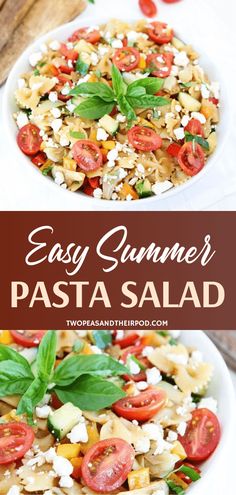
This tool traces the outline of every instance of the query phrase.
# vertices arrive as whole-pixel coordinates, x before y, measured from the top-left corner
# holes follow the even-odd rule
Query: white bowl
[[[232,440],[235,433],[235,415],[236,407],[234,389],[228,369],[221,355],[215,346],[207,336],[201,331],[195,330],[193,331],[182,331],[181,336],[181,342],[187,346],[193,346],[202,352],[205,360],[214,366],[214,374],[206,396],[211,396],[217,400],[218,404],[218,417],[221,425],[222,433],[221,439],[217,448],[210,458],[202,464],[202,479],[191,485],[190,495],[198,495],[202,493],[214,493],[219,493],[213,490],[216,486],[217,477],[224,472],[225,459],[232,455]]]
[[[153,203],[180,193],[192,186],[214,165],[220,156],[227,133],[230,127],[230,122],[231,118],[227,87],[223,76],[226,72],[223,68],[228,60],[223,57],[223,51],[221,45],[221,51],[217,51],[217,41],[209,45],[209,40],[207,33],[203,34],[201,27],[196,26],[191,30],[192,23],[186,22],[186,16],[181,15],[177,16],[177,11],[174,19],[169,16],[168,20],[174,28],[178,26],[177,35],[186,42],[192,44],[200,54],[200,62],[212,81],[219,81],[221,86],[221,119],[218,129],[218,145],[216,151],[208,160],[201,172],[182,185],[175,187],[160,195],[147,198],[141,200],[142,205],[150,208]],[[22,165],[30,165],[32,172],[32,180],[37,180],[39,185],[39,191],[41,187],[48,187],[51,194],[56,194],[55,188],[57,188],[57,194],[61,196],[62,205],[67,199],[69,194],[75,194],[57,186],[52,179],[44,177],[31,162],[19,149],[16,142],[17,128],[12,115],[17,110],[17,106],[14,97],[18,79],[22,73],[27,72],[30,68],[28,60],[31,53],[38,50],[40,45],[50,39],[57,39],[61,41],[67,39],[72,32],[79,27],[90,25],[106,23],[108,19],[101,15],[95,18],[82,16],[76,21],[63,25],[40,38],[25,50],[13,67],[7,81],[3,98],[3,119],[6,131],[10,141],[11,149],[15,151],[17,158]],[[136,202],[127,202],[123,201],[117,202],[97,199],[77,192],[79,201],[95,209],[109,208],[121,210],[135,209]],[[122,19],[131,22],[137,20],[136,15],[131,19],[124,15]],[[208,55],[204,54],[207,50]]]

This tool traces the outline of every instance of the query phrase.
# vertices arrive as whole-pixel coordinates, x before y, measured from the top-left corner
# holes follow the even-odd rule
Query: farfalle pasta
[[[149,22],[144,20],[131,24],[112,19],[107,25],[79,28],[63,43],[51,39],[41,46],[39,51],[30,55],[31,70],[19,78],[15,97],[19,109],[14,116],[19,129],[17,141],[20,148],[43,174],[49,176],[62,188],[75,192],[82,192],[95,198],[116,201],[141,199],[161,194],[185,182],[200,172],[217,146],[217,125],[219,121],[219,86],[217,82],[212,82],[199,64],[199,56],[190,45],[186,45],[176,37],[172,28],[161,22]]]
[[[189,348],[177,340],[177,332],[158,331],[88,330],[69,331],[65,330],[48,331],[0,330],[0,495],[94,495],[98,493],[122,495],[166,495],[185,492],[187,488],[201,477],[201,463],[213,453],[220,440],[220,425],[216,415],[217,402],[206,394],[213,370],[211,365],[204,361],[202,353],[197,349]],[[196,441],[191,441],[193,434]]]

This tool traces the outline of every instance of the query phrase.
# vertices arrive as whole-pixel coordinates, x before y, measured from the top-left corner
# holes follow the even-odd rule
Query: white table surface
[[[0,193],[0,210],[92,210],[94,206],[92,201],[88,202],[83,202],[78,195],[58,190],[36,176],[35,172],[31,167],[24,166],[10,148],[4,132],[4,123],[0,118],[1,131],[0,136],[0,146],[1,152],[0,156],[1,170]],[[173,196],[154,203],[150,203],[149,210],[236,210],[236,174],[235,151],[235,131],[230,129],[224,151],[207,173],[193,186]],[[184,0],[173,5],[165,4],[159,0],[159,18],[165,20],[172,11],[178,16],[192,15],[193,31],[195,22],[202,27],[208,45],[212,44],[217,37],[222,37],[222,50],[226,52],[225,57],[231,57],[236,40],[235,22],[236,10],[235,0]],[[97,12],[113,16],[122,16],[122,12],[131,17],[138,12],[138,0],[96,0],[95,5],[89,5],[85,15],[90,13],[95,16]],[[129,209],[148,209],[145,205],[140,201],[129,205]],[[228,82],[235,80],[233,73],[236,67],[234,53],[232,59],[232,73],[228,74]],[[234,92],[232,99],[232,113],[234,117],[234,125],[236,120],[236,101]],[[106,209],[116,208],[115,202],[106,203]],[[3,96],[3,88],[0,88],[0,103]]]

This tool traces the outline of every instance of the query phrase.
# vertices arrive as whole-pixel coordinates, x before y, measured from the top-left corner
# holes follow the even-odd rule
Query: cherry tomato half
[[[204,137],[204,130],[202,124],[197,119],[193,118],[189,121],[189,122],[185,128],[185,132],[186,131],[194,135],[198,135],[202,137]]]
[[[175,3],[181,0],[162,0],[163,2],[168,3]]]
[[[131,71],[137,67],[139,63],[140,59],[140,54],[138,50],[132,47],[124,47],[116,50],[114,55],[113,57],[113,61],[114,65],[116,65],[120,71],[124,71],[128,72]]]
[[[72,149],[73,158],[74,158],[80,168],[85,171],[89,171],[98,169],[103,163],[103,157],[101,152],[99,148],[96,144],[91,141],[87,140],[80,140],[75,143]]]
[[[10,330],[12,337],[16,343],[24,347],[30,348],[31,347],[37,347],[40,343],[43,337],[46,332],[46,330]]]
[[[181,145],[180,145],[176,143],[173,143],[169,145],[166,151],[169,152],[167,153],[173,157],[177,158],[180,150],[181,149]]]
[[[167,43],[169,43],[172,39],[174,35],[174,33],[172,29],[168,27],[166,23],[158,22],[152,22],[150,27],[148,30],[148,34],[151,39],[156,43],[161,45]]]
[[[8,464],[22,458],[31,447],[33,443],[34,439],[34,433],[32,428],[26,424],[21,422],[12,422],[8,423],[0,424],[0,465]]]
[[[66,59],[71,60],[74,62],[77,61],[79,54],[78,52],[72,49],[68,48],[66,44],[64,43],[62,43],[60,49],[61,54],[66,58]]]
[[[113,410],[117,415],[129,420],[136,420],[142,422],[148,421],[161,409],[165,406],[167,398],[166,392],[164,390],[150,387],[150,388],[136,396],[127,397],[120,400],[113,405]]]
[[[83,480],[88,487],[92,490],[99,493],[109,493],[119,488],[123,484],[132,468],[135,455],[133,448],[125,441],[119,438],[112,438],[98,442],[89,449],[84,458],[81,466]]]
[[[119,339],[116,338],[116,334],[113,341],[113,345],[119,345],[122,349],[130,346],[136,342],[139,337],[137,333],[128,333],[130,334],[126,334],[123,338]]]
[[[90,43],[94,44],[98,42],[101,38],[101,35],[99,31],[95,29],[91,31],[90,31],[88,27],[83,27],[85,28],[81,28],[75,31],[69,39],[70,42],[75,42],[79,40],[83,39]]]
[[[135,126],[129,130],[128,133],[128,138],[129,142],[132,146],[138,150],[143,151],[151,151],[159,149],[162,145],[162,140],[160,136],[150,128],[141,126]]]
[[[148,360],[142,356],[142,352],[145,346],[143,345],[133,345],[135,346],[128,347],[123,353],[121,357],[125,364],[126,363],[129,356],[132,355],[136,357],[139,361],[147,367],[148,367]],[[122,376],[124,380],[128,381],[132,380],[136,382],[143,381],[147,380],[146,379],[146,374],[145,370],[143,370],[139,373],[135,375],[131,374],[130,375],[126,374]]]
[[[183,446],[186,452],[188,460],[195,462],[200,462],[206,460],[213,452],[216,448],[219,442],[221,433],[220,425],[218,419],[214,413],[204,407],[200,409],[197,409],[192,412],[192,419],[188,423],[186,431],[184,436],[179,436],[179,440]]]
[[[205,162],[205,156],[203,151],[201,147],[198,143],[194,142],[186,142],[181,148],[178,155],[178,162],[183,171],[189,176],[193,176],[199,173],[204,166]]]
[[[40,167],[47,161],[47,157],[46,153],[42,152],[38,152],[33,158],[31,158],[32,163],[37,166]]]
[[[147,60],[147,65],[152,72],[151,71],[152,76],[153,76],[161,78],[165,78],[169,76],[171,71],[173,59],[173,54],[169,53],[164,54],[157,53],[148,55]]]
[[[145,16],[150,17],[154,17],[156,14],[157,16],[157,7],[153,0],[139,0],[139,5],[141,10]]]
[[[42,139],[40,135],[40,130],[36,125],[32,124],[28,124],[24,126],[23,126],[20,130],[17,137],[17,143],[22,152],[27,155],[30,156],[34,155],[40,151],[40,147],[42,142]]]

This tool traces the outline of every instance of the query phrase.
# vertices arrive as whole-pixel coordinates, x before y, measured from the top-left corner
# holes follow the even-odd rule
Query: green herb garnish
[[[42,174],[45,176],[47,176],[51,171],[53,167],[51,165],[47,167],[42,170]]]
[[[183,465],[177,470],[183,472],[184,474],[190,478],[193,482],[198,481],[201,477],[201,475],[194,469],[188,466],[184,465]]]
[[[154,96],[163,85],[164,80],[154,77],[145,78],[134,82],[129,85],[126,84],[121,73],[117,67],[113,64],[112,69],[112,88],[105,83],[97,82],[81,83],[70,91],[70,96],[76,96],[81,95],[86,98],[75,110],[76,114],[83,118],[94,119],[98,119],[111,112],[116,105],[118,105],[122,114],[126,116],[129,126],[138,119],[134,109],[141,108],[155,108],[159,106],[167,105],[169,101],[162,97]]]
[[[128,363],[127,363],[129,367],[129,361],[131,360],[137,364],[141,370],[145,370],[147,369],[145,365],[138,359],[137,360],[136,356],[132,355],[130,355],[128,359]]]
[[[37,69],[34,70],[34,75],[37,76],[41,75],[40,74],[40,71]]]
[[[72,350],[74,353],[78,353],[78,354],[84,349],[85,343],[83,340],[79,339],[77,339],[77,340],[74,344]]]
[[[206,140],[200,136],[196,135],[192,135],[191,133],[187,132],[185,132],[185,136],[186,142],[193,142],[197,143],[204,148],[204,149],[209,150],[209,144],[207,140]]]
[[[76,71],[80,73],[83,76],[87,75],[89,69],[89,65],[84,62],[80,59],[80,56],[77,60],[76,65]]]
[[[168,480],[167,478],[166,482],[168,486],[175,494],[180,495],[185,495],[185,490],[183,490],[183,488],[175,483],[171,480]]]
[[[92,337],[95,344],[98,348],[103,349],[107,348],[112,343],[112,339],[111,332],[107,330],[96,330],[92,332]]]
[[[17,409],[17,414],[26,414],[31,423],[35,407],[43,398],[46,393],[55,393],[63,403],[70,402],[84,410],[97,410],[110,406],[116,401],[125,396],[124,392],[120,387],[105,379],[129,373],[128,368],[108,355],[100,354],[84,355],[78,354],[64,359],[55,370],[54,368],[56,357],[56,331],[48,331],[39,345],[34,373],[26,359],[14,350],[4,345],[0,345],[0,397],[17,394],[22,396]],[[78,347],[81,351],[81,342],[73,350],[78,353]]]
[[[161,330],[163,331],[156,331],[156,333],[163,337],[168,337],[169,335],[168,331],[167,331]]]

